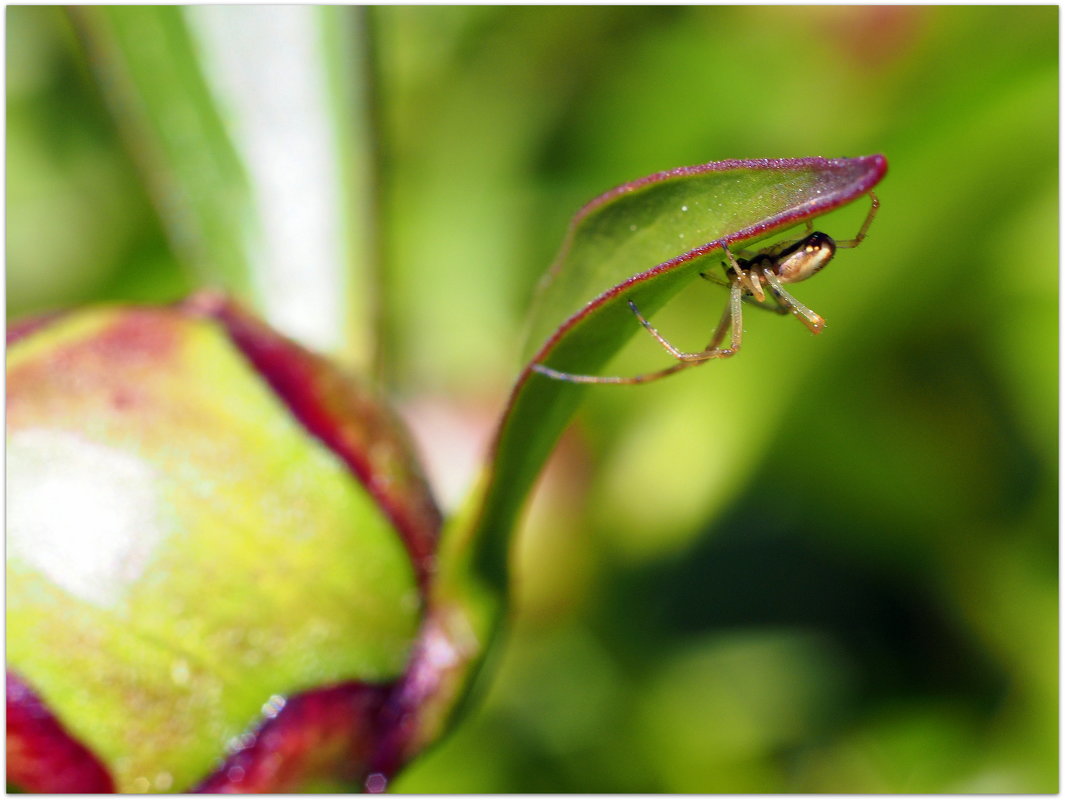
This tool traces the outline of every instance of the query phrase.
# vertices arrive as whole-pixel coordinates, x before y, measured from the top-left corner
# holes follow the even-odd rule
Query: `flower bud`
[[[401,684],[418,641],[440,519],[402,428],[380,400],[328,362],[283,338],[221,296],[204,293],[171,308],[108,307],[61,314],[15,326],[9,335],[7,375],[7,531],[8,779],[27,791],[290,791],[365,781],[380,743],[388,739],[389,699]]]

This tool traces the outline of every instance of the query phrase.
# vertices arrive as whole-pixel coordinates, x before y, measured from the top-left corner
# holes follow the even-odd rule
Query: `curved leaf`
[[[842,206],[869,192],[886,173],[886,158],[878,155],[847,159],[820,158],[718,162],[659,173],[616,188],[587,204],[574,218],[555,264],[546,278],[533,315],[526,364],[514,386],[484,472],[464,508],[445,527],[437,557],[438,572],[431,593],[428,615],[439,635],[435,659],[446,652],[446,671],[436,671],[437,681],[420,686],[418,713],[410,716],[410,742],[428,742],[437,736],[464,696],[467,680],[451,680],[479,664],[500,620],[506,593],[506,562],[515,519],[539,471],[588,385],[554,380],[530,369],[540,361],[560,370],[593,374],[640,328],[624,301],[632,297],[646,314],[655,311],[701,271],[720,258],[721,246],[767,236]]]
[[[555,380],[530,370],[538,361],[567,372],[595,373],[640,329],[625,301],[632,299],[647,315],[654,312],[702,271],[721,259],[722,245],[756,240],[833,210],[869,192],[886,173],[887,159],[880,155],[845,159],[818,158],[716,162],[666,171],[618,187],[591,201],[575,216],[559,254],[542,288],[530,328],[528,361],[516,383],[495,441],[478,519],[471,524],[479,574],[502,587],[509,533],[528,491],[587,387]]]
[[[562,353],[583,351],[582,365],[599,367],[635,330],[627,305],[616,303],[622,293],[650,314],[716,258],[723,243],[737,243],[761,238],[834,209],[869,191],[885,173],[887,161],[881,156],[844,159],[813,158],[716,162],[666,171],[617,187],[587,204],[573,219],[560,253],[542,284],[528,340],[527,355],[540,362],[550,354],[554,364]],[[595,317],[594,334],[580,333]],[[568,362],[558,369],[574,370],[577,366]],[[610,307],[620,312],[600,317]],[[588,345],[577,347],[587,337]]]
[[[529,336],[531,357],[515,386],[497,436],[482,517],[477,524],[478,538],[505,539],[520,504],[581,397],[584,386],[552,379],[530,370],[531,363],[544,362],[561,371],[594,374],[640,329],[625,301],[632,299],[645,314],[651,314],[700,273],[721,260],[722,245],[756,240],[833,210],[869,192],[886,173],[887,159],[879,155],[846,159],[816,158],[717,162],[663,172],[621,186],[588,203],[574,218],[560,253],[542,289]],[[502,567],[500,548],[488,546],[496,565],[492,572]]]

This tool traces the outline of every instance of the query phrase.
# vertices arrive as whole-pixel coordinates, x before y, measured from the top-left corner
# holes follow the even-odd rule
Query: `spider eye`
[[[834,250],[835,244],[830,236],[822,232],[814,232],[804,239],[801,247],[807,252],[816,252],[823,248],[830,248]]]

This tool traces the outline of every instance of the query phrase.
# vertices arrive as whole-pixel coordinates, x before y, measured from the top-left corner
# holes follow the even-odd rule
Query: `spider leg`
[[[745,294],[742,299],[744,303],[747,303],[756,308],[779,314],[787,314],[791,311],[781,304],[777,298],[773,297],[771,302],[768,297],[765,301],[759,301],[751,295]],[[730,282],[724,280],[708,272],[702,272],[698,275],[706,280],[719,286],[726,288],[731,286]]]
[[[709,272],[700,272],[699,275],[704,279],[719,286],[726,288],[730,288],[731,282],[725,279],[719,277]]]
[[[733,271],[741,283],[760,301],[765,300],[765,295],[760,283],[754,275],[752,270],[745,270],[741,269],[735,257],[727,244],[723,244],[723,250]]]
[[[770,270],[764,270],[763,274],[770,286],[772,292],[782,309],[789,311],[797,317],[809,328],[811,332],[816,334],[821,332],[825,325],[825,320],[791,295],[784,287],[777,276]]]
[[[870,192],[871,206],[869,211],[857,234],[852,240],[842,241],[835,242],[837,248],[852,248],[856,247],[863,241],[880,205],[879,200],[873,192]]]
[[[742,311],[743,287],[737,278],[731,283],[729,302],[706,348],[698,352],[683,352],[673,346],[646,319],[632,301],[628,301],[630,308],[641,323],[667,351],[677,359],[677,363],[661,370],[629,377],[584,375],[559,371],[542,364],[533,364],[531,369],[553,379],[578,383],[601,384],[639,384],[653,381],[716,358],[729,358],[739,351],[742,341]],[[727,333],[731,334],[728,347],[720,347]]]
[[[872,201],[870,209],[858,232],[852,240],[835,241],[836,248],[855,248],[863,241],[874,218],[879,208],[880,203],[875,193],[870,191],[869,195]],[[808,236],[814,232],[814,221],[809,219],[805,221],[806,232],[804,236],[798,239],[781,241],[770,246],[766,252],[782,252],[791,246],[803,241]]]

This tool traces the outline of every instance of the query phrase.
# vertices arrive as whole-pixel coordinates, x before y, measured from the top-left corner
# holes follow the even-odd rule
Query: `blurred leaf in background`
[[[367,191],[380,202],[380,271],[365,269],[375,250],[352,240],[339,250],[350,326],[373,320],[387,384],[403,399],[448,502],[458,498],[519,366],[523,324],[533,291],[579,205],[613,185],[663,168],[729,158],[885,153],[892,168],[878,191],[884,204],[867,241],[803,287],[802,300],[829,320],[822,337],[771,315],[747,315],[743,355],[643,387],[593,387],[545,477],[515,553],[516,599],[512,630],[484,697],[449,740],[409,769],[395,789],[412,792],[1054,792],[1057,788],[1058,9],[1054,7],[746,7],[411,7],[335,10],[304,56],[344,66],[351,85],[330,96],[335,119],[372,120],[376,130],[338,140],[353,148],[339,190],[341,219],[368,225]],[[200,280],[164,232],[173,226],[114,121],[68,17],[54,8],[8,8],[8,315],[103,299],[172,300]],[[718,318],[725,293],[695,285],[654,319],[680,347],[701,346]],[[665,366],[657,345],[637,339],[608,369],[622,375]],[[855,205],[818,222],[832,236],[851,237],[866,210]],[[335,349],[364,365],[365,334]],[[373,169],[354,168],[364,146],[377,155]],[[222,81],[206,67],[205,81],[220,98]]]
[[[13,7],[7,10],[7,200],[6,279],[8,315],[14,316],[98,298],[155,299],[182,293],[191,287],[168,254],[159,223],[133,165],[116,136],[114,125],[99,101],[69,25],[60,8]]]

